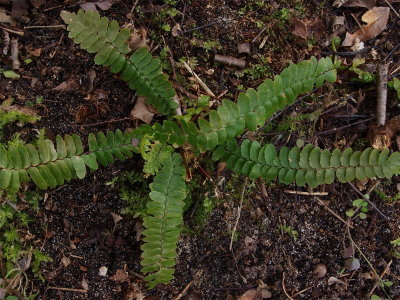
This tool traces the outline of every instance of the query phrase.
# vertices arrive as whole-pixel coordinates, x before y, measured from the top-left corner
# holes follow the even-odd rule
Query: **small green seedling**
[[[284,224],[279,226],[279,230],[287,234],[295,241],[298,239],[298,231],[295,230],[292,226],[288,226]]]
[[[358,78],[353,78],[352,81],[366,82],[370,82],[374,81],[374,76],[369,72],[365,71],[358,67],[361,65],[366,63],[364,58],[360,59],[361,58],[356,58],[355,60],[354,58],[352,65],[349,69],[351,71],[355,72],[358,76]]]
[[[393,78],[393,80],[389,82],[388,81],[388,85],[389,87],[394,89],[397,93],[397,97],[400,101],[400,80],[397,78]]]
[[[358,217],[363,220],[367,218],[368,206],[368,202],[363,199],[357,199],[353,201],[352,204],[354,208],[346,211],[346,216],[348,216],[350,218],[354,217],[358,212]],[[365,197],[369,197],[369,195],[365,195]]]

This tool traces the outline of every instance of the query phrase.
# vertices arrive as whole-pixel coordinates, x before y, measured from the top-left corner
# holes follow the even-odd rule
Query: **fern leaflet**
[[[153,58],[150,52],[145,48],[140,48],[128,57],[127,56],[131,51],[128,44],[128,40],[130,36],[130,30],[126,28],[121,29],[115,20],[110,22],[106,17],[100,17],[98,12],[91,10],[87,11],[79,10],[77,14],[64,11],[61,12],[61,16],[65,23],[68,24],[69,37],[73,39],[76,44],[80,44],[81,48],[86,50],[90,53],[97,53],[94,60],[96,64],[100,65],[109,66],[113,73],[122,72],[122,79],[128,83],[130,88],[136,90],[137,96],[146,96],[146,102],[156,108],[159,113],[167,115],[174,112],[178,104],[173,99],[175,92],[172,86],[165,75],[161,72],[161,60]]]
[[[154,178],[153,182],[150,186],[151,191],[149,195],[151,200],[147,205],[147,213],[150,215],[144,218],[144,237],[144,243],[141,247],[143,251],[142,258],[142,272],[147,273],[152,273],[145,277],[149,287],[151,288],[160,283],[168,283],[173,277],[176,254],[176,246],[179,239],[180,230],[179,226],[183,223],[183,214],[184,200],[186,196],[185,179],[185,169],[182,165],[181,157],[177,154],[174,154],[164,161],[162,168]]]

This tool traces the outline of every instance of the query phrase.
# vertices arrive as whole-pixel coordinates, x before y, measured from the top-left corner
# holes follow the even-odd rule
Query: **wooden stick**
[[[194,282],[194,280],[193,280],[189,282],[178,296],[174,298],[174,300],[178,300],[182,298],[186,293],[191,286]]]
[[[13,30],[5,27],[0,26],[0,28],[6,31],[22,36],[24,36],[24,32],[20,31]]]
[[[83,289],[66,288],[61,287],[57,287],[49,286],[48,289],[59,290],[63,291],[78,292],[83,293],[87,293],[87,290]]]
[[[24,30],[33,29],[39,29],[56,28],[65,28],[65,25],[34,25],[32,26],[28,26],[24,27]]]
[[[329,194],[326,192],[306,192],[302,191],[288,190],[284,190],[285,193],[301,195],[314,196],[326,196]]]
[[[378,126],[382,126],[385,125],[386,121],[386,117],[387,95],[387,82],[388,68],[388,64],[381,64],[378,68],[379,75],[378,80],[378,89],[377,106],[376,110],[377,118],[377,122]]]
[[[215,95],[208,87],[199,77],[191,68],[185,61],[183,61],[183,65],[187,71],[193,75],[196,80],[204,90],[207,94],[213,97],[217,97]]]
[[[237,216],[235,224],[233,229],[232,232],[230,243],[230,248],[229,246],[230,251],[232,251],[232,247],[233,243],[234,235],[237,229],[237,226],[240,218],[241,212],[244,196],[245,190],[247,186],[247,184],[248,178],[246,177],[243,188],[241,196],[240,206],[238,208],[238,216]]]

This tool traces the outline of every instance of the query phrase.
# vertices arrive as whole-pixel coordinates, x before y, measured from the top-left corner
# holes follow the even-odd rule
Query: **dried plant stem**
[[[400,18],[400,14],[395,10],[388,0],[385,0],[385,1],[392,10],[396,15],[399,19]]]
[[[19,51],[18,38],[11,38],[11,54],[12,66],[14,70],[18,70],[20,67],[19,55]]]
[[[2,53],[3,55],[7,55],[9,50],[10,44],[10,39],[9,32],[3,29],[3,36],[4,34],[3,44],[4,44]]]
[[[183,65],[188,72],[193,75],[196,80],[204,90],[209,96],[216,97],[215,95],[202,80],[191,68],[187,63],[183,61]]]
[[[388,64],[380,64],[378,70],[379,74],[378,81],[378,88],[377,109],[377,122],[378,126],[382,126],[385,125],[386,121],[386,115],[387,93],[387,82],[388,68]]]
[[[230,242],[230,246],[229,248],[231,252],[232,250],[234,236],[236,232],[240,217],[241,213],[242,206],[244,197],[244,195],[247,185],[248,178],[246,177],[243,188],[241,196],[240,206],[238,208],[238,213],[235,224],[233,228]]]
[[[48,289],[59,290],[63,291],[78,292],[83,293],[87,293],[88,291],[84,289],[79,289],[69,288],[57,287],[49,286]]]

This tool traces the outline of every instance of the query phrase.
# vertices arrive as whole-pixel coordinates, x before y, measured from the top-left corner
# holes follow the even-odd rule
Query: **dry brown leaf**
[[[72,80],[65,81],[60,84],[54,88],[53,89],[54,91],[58,91],[62,92],[77,91],[79,88],[80,87],[77,81],[72,79]]]
[[[333,6],[338,7],[344,6],[345,7],[364,7],[369,9],[373,8],[376,4],[376,0],[336,0],[335,2],[334,0]]]
[[[35,116],[37,116],[39,112],[39,111],[31,107],[22,106],[17,104],[13,105],[6,106],[0,105],[0,110],[7,111],[17,111],[22,113],[26,115]]]
[[[68,257],[64,256],[63,257],[61,260],[61,263],[64,267],[68,267],[71,263],[71,261]]]
[[[89,288],[89,286],[87,281],[84,277],[81,282],[81,286],[84,290],[88,290]]]
[[[182,32],[181,27],[179,23],[178,23],[172,28],[171,32],[172,36],[176,37],[181,35]]]
[[[113,1],[103,0],[99,0],[101,1],[88,2],[80,4],[80,7],[84,10],[97,10],[97,8],[98,8],[103,11],[110,9],[113,3]]]
[[[365,13],[362,17],[362,20],[368,25],[363,25],[361,29],[357,30],[356,32],[352,34],[347,32],[346,37],[341,46],[352,46],[357,38],[362,42],[369,40],[375,37],[381,33],[386,27],[388,20],[390,11],[390,7],[375,7]]]
[[[129,276],[127,272],[121,269],[117,269],[116,274],[112,276],[111,275],[110,280],[115,281],[121,283],[125,282],[129,282]]]
[[[131,111],[131,117],[134,119],[139,119],[145,122],[146,123],[150,123],[152,120],[154,115],[146,104],[145,101],[145,97],[138,97],[135,104],[134,108]]]
[[[291,19],[291,23],[294,27],[293,34],[301,37],[305,39],[309,38],[312,35],[320,36],[324,35],[325,31],[325,27],[320,19],[311,20],[305,19],[301,20],[295,17]]]
[[[267,290],[263,288],[256,288],[258,289],[254,289],[246,291],[242,296],[237,299],[239,300],[259,300],[268,299],[272,297],[272,293]]]
[[[141,29],[133,29],[133,30],[130,36],[129,43],[129,47],[134,51],[140,48],[146,47],[147,45],[147,31],[143,28],[139,28]]]

